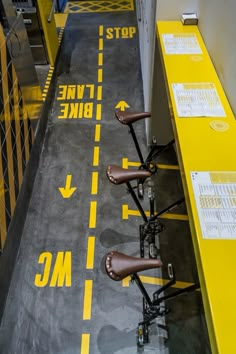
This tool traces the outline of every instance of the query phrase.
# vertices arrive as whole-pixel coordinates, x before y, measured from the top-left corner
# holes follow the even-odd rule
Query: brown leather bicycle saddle
[[[111,251],[106,255],[105,260],[105,268],[109,277],[113,280],[119,281],[132,274],[149,269],[158,268],[162,267],[162,261],[158,259],[151,259],[139,258],[125,255],[125,254],[115,251]]]
[[[151,113],[149,112],[127,112],[118,110],[114,112],[116,117],[121,123],[126,125],[131,124],[141,119],[147,118],[151,117]]]
[[[146,170],[131,170],[122,168],[116,165],[109,165],[107,168],[106,172],[107,176],[110,181],[111,182],[115,184],[120,184],[132,181],[132,180],[141,179],[145,179],[151,176],[153,174],[152,173]]]

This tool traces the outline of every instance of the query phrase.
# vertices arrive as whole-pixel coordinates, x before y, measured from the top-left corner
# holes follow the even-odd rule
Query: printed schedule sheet
[[[176,106],[178,117],[226,117],[225,112],[222,104],[214,84],[212,83],[173,83],[172,87]]]
[[[191,172],[191,179],[200,223],[203,239],[236,239],[236,172]]]

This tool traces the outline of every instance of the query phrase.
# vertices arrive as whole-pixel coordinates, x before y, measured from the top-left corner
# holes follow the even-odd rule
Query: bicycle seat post
[[[151,177],[150,176],[147,180],[148,196],[150,207],[150,218],[152,218],[155,214],[155,196],[154,183]]]
[[[131,123],[129,124],[128,124],[130,131],[131,134],[136,148],[136,150],[138,154],[140,161],[141,165],[145,164],[144,163],[144,159],[139,145],[134,129]]]
[[[128,182],[126,182],[127,188],[129,193],[130,193],[132,198],[138,209],[145,223],[149,222],[148,221],[148,219],[143,208],[138,199],[130,183]]]
[[[133,273],[131,276],[131,279],[135,282],[143,296],[145,300],[149,306],[150,308],[153,304],[153,303],[144,286],[137,273]]]
[[[140,120],[151,117],[151,113],[149,112],[128,112],[117,110],[115,112],[115,116],[119,122],[123,124],[128,126],[134,142],[140,161],[141,165],[145,165],[144,160],[137,137],[132,124]]]

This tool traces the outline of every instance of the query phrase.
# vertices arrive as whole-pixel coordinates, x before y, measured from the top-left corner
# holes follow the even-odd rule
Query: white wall
[[[235,116],[236,116],[236,59],[236,27],[235,23],[236,9],[236,0],[198,0],[199,2],[198,10],[199,18],[199,28],[209,53],[215,66],[216,70]]]
[[[198,4],[199,0],[156,0],[157,4],[156,9],[156,18],[157,20],[168,21],[178,20],[180,19],[183,12],[198,12]]]

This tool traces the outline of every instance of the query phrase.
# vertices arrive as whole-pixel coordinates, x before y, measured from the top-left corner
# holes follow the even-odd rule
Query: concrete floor
[[[55,69],[54,98],[52,107],[48,113],[48,124],[29,209],[0,328],[0,353],[5,354],[73,353],[132,354],[137,353],[136,340],[136,327],[141,318],[142,298],[134,284],[124,288],[120,282],[113,282],[107,276],[104,269],[104,255],[112,249],[134,256],[139,256],[138,231],[141,217],[131,215],[126,219],[121,218],[123,205],[128,205],[128,210],[135,210],[135,206],[123,185],[115,186],[108,181],[105,172],[108,164],[121,165],[124,157],[134,162],[139,160],[127,128],[117,122],[113,113],[118,102],[125,100],[133,111],[143,111],[142,80],[140,66],[138,33],[131,30],[126,38],[127,30],[116,32],[118,37],[108,38],[113,32],[107,28],[137,28],[135,11],[91,14],[70,14],[67,22],[58,63]],[[202,354],[210,352],[200,290],[193,294],[177,298],[168,302],[171,312],[166,318],[159,319],[151,328],[150,343],[145,346],[144,353]],[[160,219],[165,228],[159,239],[160,256],[164,264],[173,263],[178,281],[190,283],[198,280],[188,221],[172,219]],[[183,196],[181,181],[178,169],[161,168],[154,177],[158,211]],[[175,150],[171,148],[157,159],[159,164],[177,165]],[[137,122],[135,128],[143,151],[147,152],[144,133],[144,122]],[[58,188],[66,185],[66,180],[69,187],[76,188],[70,197],[64,198]],[[149,278],[167,277],[165,265],[163,271],[152,270],[145,273]],[[171,213],[186,215],[185,205],[181,205]],[[153,285],[146,285],[150,292],[157,288]],[[82,115],[76,109],[76,103],[80,104]],[[73,97],[73,85],[78,89]],[[142,204],[147,207],[147,196]],[[94,258],[91,244],[94,240]],[[94,176],[98,176],[98,183],[94,182]]]

